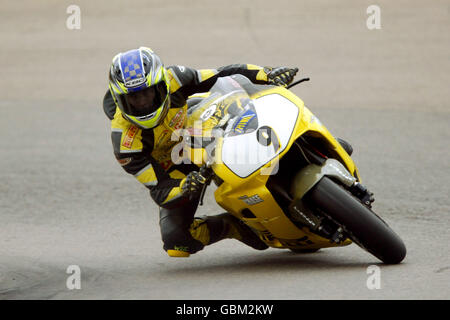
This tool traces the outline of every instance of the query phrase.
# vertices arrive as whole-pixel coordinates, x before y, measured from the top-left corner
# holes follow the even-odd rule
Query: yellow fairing
[[[225,209],[259,232],[260,237],[271,247],[280,248],[306,248],[311,249],[347,245],[352,242],[349,240],[336,244],[309,231],[307,227],[299,228],[288,218],[273,197],[266,184],[270,176],[266,172],[271,172],[277,163],[290,149],[295,140],[306,133],[311,136],[320,136],[328,141],[338,159],[345,165],[349,172],[353,174],[359,179],[356,167],[351,158],[325,127],[320,122],[304,105],[303,101],[288,90],[281,87],[273,87],[267,90],[259,92],[250,97],[255,100],[261,97],[272,94],[279,94],[295,104],[299,109],[298,117],[288,144],[280,154],[258,170],[243,179],[231,171],[221,160],[223,138],[218,138],[215,147],[215,158],[212,167],[216,175],[224,181],[215,192],[216,202]],[[204,125],[198,129],[210,135],[211,125]],[[203,149],[199,148],[203,155],[207,152]],[[266,173],[265,175],[260,174],[263,169]],[[207,159],[205,155],[203,160]]]

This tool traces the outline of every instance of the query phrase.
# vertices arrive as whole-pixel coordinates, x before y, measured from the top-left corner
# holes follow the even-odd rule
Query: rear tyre
[[[355,198],[347,191],[327,177],[323,177],[307,194],[305,199],[311,203],[314,207],[318,208],[327,216],[336,223],[341,226],[352,240],[382,261],[387,264],[396,264],[401,262],[404,258],[406,254],[406,248],[403,242],[397,234],[382,220],[374,213]]]

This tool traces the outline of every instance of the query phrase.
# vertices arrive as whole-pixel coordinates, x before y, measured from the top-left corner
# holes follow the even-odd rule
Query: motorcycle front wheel
[[[401,262],[406,255],[406,248],[403,242],[400,238],[386,223],[367,207],[360,202],[341,186],[336,183],[327,177],[323,177],[306,195],[304,199],[313,206],[320,209],[320,211],[337,224],[342,227],[350,239],[382,261],[387,264],[397,264]]]

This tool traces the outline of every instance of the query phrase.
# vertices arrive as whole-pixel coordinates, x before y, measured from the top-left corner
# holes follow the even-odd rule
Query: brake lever
[[[302,79],[297,81],[287,86],[286,89],[289,89],[298,84],[306,81],[310,81],[310,78],[304,78]]]

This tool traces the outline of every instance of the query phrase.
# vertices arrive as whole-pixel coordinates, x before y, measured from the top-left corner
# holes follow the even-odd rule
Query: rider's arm
[[[171,93],[177,91],[183,94],[185,98],[195,93],[209,91],[219,77],[229,76],[235,74],[242,74],[255,84],[268,84],[267,72],[269,69],[250,64],[234,64],[215,69],[206,69],[196,70],[191,68],[180,66],[172,66],[168,68],[171,89]]]
[[[152,145],[152,138],[145,132],[132,125],[122,117],[117,111],[111,124],[112,128],[111,135],[114,152],[115,157],[124,170],[133,176],[146,187],[150,190],[150,194],[153,199],[159,206],[166,207],[174,205],[178,205],[182,202],[188,200],[182,194],[181,186],[185,178],[183,174],[167,173],[157,161],[150,156]]]

